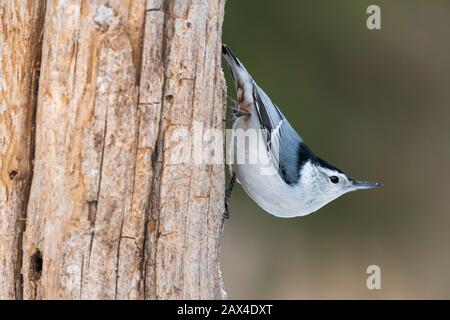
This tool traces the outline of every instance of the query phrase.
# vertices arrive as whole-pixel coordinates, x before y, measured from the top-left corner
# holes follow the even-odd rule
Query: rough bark
[[[10,247],[23,249],[23,298],[28,299],[136,299],[223,298],[219,264],[219,253],[222,224],[224,165],[210,163],[218,152],[204,152],[204,164],[170,161],[180,152],[194,156],[193,133],[195,125],[204,125],[203,130],[216,129],[223,133],[223,105],[224,83],[220,62],[221,32],[224,10],[224,0],[70,0],[64,1],[48,0],[46,6],[41,69],[37,104],[33,178],[27,208],[26,228],[21,246],[12,234]],[[24,140],[21,145],[27,148],[30,140],[30,116],[27,110],[21,130],[15,134]],[[21,157],[25,155],[23,168],[17,171],[25,177],[29,169],[29,151],[18,150]],[[15,221],[2,212],[8,222],[14,222],[5,233],[15,233],[20,209],[14,209]],[[2,183],[11,189],[8,170],[13,167],[2,165]],[[204,140],[207,149],[222,143],[221,136]],[[0,251],[4,264],[18,266],[14,260]],[[4,281],[11,281],[11,274],[5,274]],[[4,140],[13,145],[10,137],[6,136]],[[21,195],[27,194],[22,190],[14,192]]]
[[[146,31],[150,38],[164,40],[145,49],[141,102],[153,107],[148,119],[156,118],[160,128],[151,125],[144,129],[144,146],[150,147],[150,156],[154,156],[155,161],[150,173],[151,178],[151,199],[146,234],[146,247],[147,257],[145,265],[146,297],[155,299],[181,298],[194,299],[222,298],[219,270],[219,237],[222,220],[224,171],[222,165],[171,164],[169,159],[180,150],[179,130],[184,129],[193,139],[194,121],[208,129],[223,129],[223,94],[225,86],[221,69],[221,30],[224,12],[224,0],[179,1],[149,1]],[[195,150],[191,148],[192,140],[184,138],[181,150],[195,156]],[[214,141],[214,136],[204,140],[206,150],[211,144],[222,145],[222,141]],[[207,163],[217,155],[204,153]],[[155,69],[160,76],[154,78]]]
[[[45,5],[44,1],[18,1],[0,0],[0,299],[8,299],[21,298],[21,277],[20,273],[21,259],[21,240],[31,179],[33,149],[32,145],[34,109],[36,100],[36,91],[41,42],[41,36]]]

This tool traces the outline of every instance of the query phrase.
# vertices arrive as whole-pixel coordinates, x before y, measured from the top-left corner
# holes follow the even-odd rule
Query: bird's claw
[[[225,104],[225,106],[231,110],[232,115],[234,119],[236,119],[243,116],[251,116],[251,113],[243,111],[238,108],[238,104],[235,100],[228,96],[227,97],[229,103]]]
[[[244,116],[251,116],[251,113],[243,111],[238,109],[233,108],[231,109],[233,116],[233,117],[238,118]]]
[[[224,201],[225,209],[223,215],[223,219],[227,219],[227,220],[231,218],[231,215],[229,211],[229,202],[231,198],[232,193],[236,179],[236,175],[233,173],[231,178],[229,186],[225,193],[225,197]]]
[[[227,202],[225,202],[225,209],[223,213],[223,219],[229,220],[231,217],[231,215],[229,211],[229,206]]]
[[[232,108],[231,109],[232,120],[234,121],[239,118],[242,117],[247,116],[247,117],[251,116],[251,113],[236,109]],[[226,118],[221,120],[224,122],[227,122],[228,119]]]

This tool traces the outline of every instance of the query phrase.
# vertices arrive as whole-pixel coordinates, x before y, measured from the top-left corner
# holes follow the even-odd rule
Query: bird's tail
[[[222,43],[222,52],[224,57],[228,64],[235,83],[236,87],[242,86],[250,81],[251,81],[251,77],[244,66],[234,54],[228,46]]]

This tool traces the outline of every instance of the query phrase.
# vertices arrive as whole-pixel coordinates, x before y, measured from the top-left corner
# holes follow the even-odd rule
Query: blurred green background
[[[224,28],[224,40],[235,52],[260,85],[278,105],[314,152],[356,178],[378,181],[386,185],[382,190],[350,193],[309,216],[291,219],[275,218],[261,210],[245,193],[239,185],[236,189],[231,204],[232,219],[226,223],[222,257],[222,264],[225,286],[230,298],[289,299],[308,299],[450,298],[450,19],[450,0],[415,1],[311,0],[306,1],[228,0]],[[380,5],[382,14],[382,30],[372,32],[366,28],[366,9],[371,4]],[[381,290],[367,290],[366,285],[366,268],[373,263],[381,267]],[[233,87],[229,85],[229,96],[236,96]]]

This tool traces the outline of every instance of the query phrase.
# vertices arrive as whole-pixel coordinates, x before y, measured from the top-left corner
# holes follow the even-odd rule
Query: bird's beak
[[[369,189],[373,189],[382,187],[383,185],[379,183],[363,181],[359,181],[353,180],[352,183],[355,190]]]

